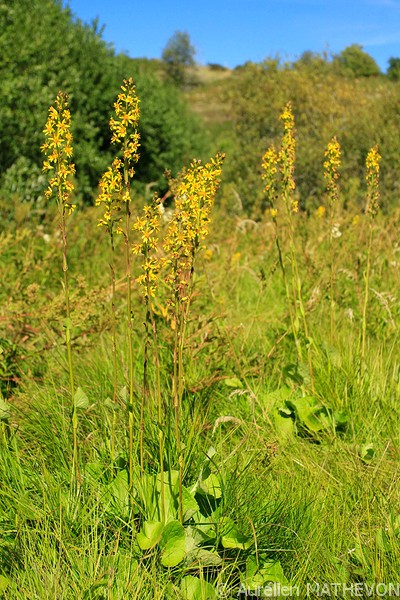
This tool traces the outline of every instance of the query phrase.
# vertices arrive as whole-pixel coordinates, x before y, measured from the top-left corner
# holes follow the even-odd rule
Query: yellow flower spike
[[[337,202],[338,198],[338,187],[337,183],[340,175],[339,171],[341,164],[341,150],[340,145],[336,137],[333,137],[329,143],[325,152],[324,171],[324,177],[327,183],[327,190],[331,204]]]
[[[125,80],[121,87],[122,93],[118,94],[117,100],[114,104],[115,114],[109,121],[112,136],[111,143],[121,145],[123,160],[118,157],[115,158],[111,166],[103,175],[99,185],[100,193],[96,200],[96,205],[105,204],[105,214],[98,223],[105,226],[112,233],[115,225],[121,223],[123,206],[130,201],[130,195],[124,180],[124,170],[129,163],[128,174],[131,179],[135,172],[133,166],[139,159],[138,149],[140,137],[137,129],[139,121],[139,100],[135,92],[135,88],[132,78]],[[122,233],[122,227],[116,227],[116,233]]]
[[[45,154],[46,158],[43,163],[43,172],[54,170],[54,176],[50,179],[48,188],[45,193],[46,197],[51,198],[56,192],[58,201],[66,211],[71,212],[76,206],[70,202],[70,196],[74,190],[74,186],[71,179],[75,173],[75,165],[70,161],[73,152],[72,145],[72,136],[70,132],[71,122],[70,112],[68,108],[68,97],[64,92],[59,92],[55,101],[55,106],[49,107],[48,119],[43,131],[45,135],[45,142],[41,147],[41,151]]]
[[[366,214],[371,218],[375,217],[379,208],[379,202],[380,194],[379,189],[380,167],[381,156],[378,151],[378,147],[377,145],[369,150],[366,160],[366,171],[367,193],[367,201]]]
[[[294,117],[292,111],[291,104],[289,101],[280,117],[284,127],[284,132],[282,140],[282,145],[278,157],[279,160],[282,179],[283,189],[287,190],[288,195],[289,193],[295,190],[294,172],[295,158],[295,151],[294,122]],[[287,209],[289,210],[295,208],[291,206]]]
[[[262,167],[263,169],[262,178],[265,182],[264,192],[268,193],[273,190],[276,183],[276,178],[278,171],[277,162],[278,164],[278,156],[276,150],[274,146],[270,146],[267,150],[263,156],[262,161]]]
[[[158,257],[150,256],[150,251],[157,249],[158,239],[157,234],[160,228],[160,221],[161,217],[160,204],[156,195],[152,204],[144,206],[142,216],[138,217],[131,228],[141,234],[139,242],[132,245],[132,252],[137,255],[140,254],[143,256],[142,269],[143,273],[135,280],[140,285],[140,290],[144,298],[154,297],[157,287],[159,271],[162,265]]]

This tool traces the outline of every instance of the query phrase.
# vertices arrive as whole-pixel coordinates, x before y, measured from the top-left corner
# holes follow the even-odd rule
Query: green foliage
[[[388,62],[389,62],[389,66],[387,70],[387,77],[392,81],[398,81],[400,78],[400,58],[397,58],[391,57]]]
[[[259,65],[250,65],[236,73],[225,93],[226,101],[230,107],[236,138],[233,154],[227,163],[225,176],[235,184],[245,210],[250,213],[264,208],[260,184],[260,158],[271,143],[278,146],[281,129],[278,116],[287,102],[291,100],[295,118],[295,127],[298,144],[296,150],[296,183],[302,205],[310,210],[321,204],[326,188],[323,176],[324,151],[329,141],[336,135],[342,148],[342,175],[340,185],[345,203],[364,203],[361,189],[356,181],[363,179],[365,158],[371,145],[378,143],[383,157],[382,166],[382,205],[395,201],[400,163],[400,148],[396,134],[400,102],[399,89],[383,78],[346,78],[337,73],[334,64],[317,61],[310,64],[281,65],[278,61],[268,61]]]
[[[370,77],[379,75],[381,72],[379,67],[373,58],[363,50],[362,45],[354,44],[347,47],[335,57],[335,60],[346,75],[351,75],[357,77]]]
[[[147,182],[155,182],[166,189],[165,171],[170,170],[174,176],[179,172],[184,165],[188,165],[193,157],[204,158],[208,149],[209,141],[203,131],[198,117],[190,111],[189,106],[175,86],[161,81],[156,76],[149,74],[137,75],[137,93],[141,101],[140,107],[141,113],[139,128],[141,138],[139,151],[140,157],[136,170],[138,179]]]
[[[74,18],[69,10],[56,0],[16,0],[0,3],[0,75],[2,82],[0,94],[0,193],[4,196],[14,192],[26,201],[39,199],[42,195],[40,172],[41,157],[39,148],[43,142],[42,132],[47,116],[47,111],[60,89],[69,94],[69,104],[73,116],[74,158],[77,168],[78,188],[86,200],[90,200],[113,154],[110,148],[109,115],[119,85],[123,78],[135,74],[140,92],[144,114],[141,125],[142,147],[146,155],[137,178],[145,183],[161,179],[163,170],[167,168],[177,173],[188,158],[199,154],[199,126],[176,89],[162,83],[159,78],[159,68],[150,61],[136,63],[122,55],[116,56],[111,46],[104,42],[97,21],[89,26]],[[31,176],[26,174],[14,177],[22,166],[25,171],[32,168]]]
[[[187,68],[195,66],[195,61],[194,59],[196,51],[190,40],[188,32],[176,31],[168,41],[162,53],[162,59],[164,63],[167,76],[173,83],[181,87],[188,81]]]

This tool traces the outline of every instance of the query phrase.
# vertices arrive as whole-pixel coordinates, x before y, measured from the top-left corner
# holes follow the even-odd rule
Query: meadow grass
[[[286,203],[288,219],[279,221],[271,210],[257,223],[216,210],[210,215],[222,159],[218,157],[206,165],[195,162],[172,184],[177,208],[171,221],[155,220],[158,203],[144,209],[127,197],[124,185],[116,192],[115,223],[132,210],[136,219],[120,221],[127,231],[110,243],[107,232],[95,226],[104,216],[104,205],[74,212],[68,219],[68,259],[71,314],[71,353],[74,361],[75,403],[79,427],[71,426],[70,358],[64,334],[64,294],[59,283],[63,242],[51,217],[0,234],[2,285],[1,293],[0,508],[0,595],[7,599],[216,598],[218,594],[234,599],[242,584],[253,590],[270,582],[299,587],[301,597],[306,597],[307,584],[342,583],[347,585],[397,582],[400,567],[399,468],[399,420],[400,362],[398,333],[399,303],[396,296],[399,211],[374,214],[372,244],[369,215],[336,209],[335,268],[332,273],[332,217],[327,210],[308,215],[292,208],[296,200],[283,176],[283,192],[273,202]],[[128,276],[125,251],[128,244],[135,244]],[[79,476],[71,483],[71,470],[79,450]],[[365,192],[376,199],[376,178]],[[118,164],[124,182],[128,168]]]

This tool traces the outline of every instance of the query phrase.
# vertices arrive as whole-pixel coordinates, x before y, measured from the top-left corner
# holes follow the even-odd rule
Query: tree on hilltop
[[[345,73],[358,77],[369,77],[381,74],[380,68],[372,57],[364,51],[362,46],[358,44],[354,44],[347,47],[335,57],[335,61]]]
[[[182,88],[187,82],[187,69],[194,66],[195,62],[194,58],[196,53],[195,47],[191,43],[189,35],[187,32],[176,31],[168,41],[162,53],[162,59],[164,63],[167,76],[176,84]]]

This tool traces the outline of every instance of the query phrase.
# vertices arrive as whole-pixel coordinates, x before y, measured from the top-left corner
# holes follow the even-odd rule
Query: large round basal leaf
[[[217,600],[217,595],[216,591],[212,585],[205,580],[201,580],[197,577],[191,576],[193,575],[188,575],[183,578],[181,582],[181,590],[184,600]]]
[[[172,521],[166,525],[163,531],[160,546],[162,549],[161,560],[161,564],[166,567],[174,567],[180,563],[184,559],[186,554],[185,543],[186,543],[185,536],[185,529],[179,521]]]
[[[202,480],[199,486],[198,491],[206,494],[215,498],[215,499],[219,499],[222,497],[222,493],[220,481],[217,475],[212,472],[207,478]]]
[[[129,489],[128,474],[126,469],[119,471],[113,480],[107,487],[104,494],[104,501],[107,506],[107,512],[112,515],[124,518],[128,518],[130,509],[129,496]]]
[[[284,574],[282,567],[279,561],[266,561],[259,565],[257,563],[255,557],[251,556],[246,560],[246,574],[245,578],[242,582],[247,589],[252,590],[264,586],[269,583],[276,583],[284,585],[288,585],[288,581]]]
[[[145,521],[142,526],[141,531],[137,535],[137,540],[139,547],[143,550],[148,550],[152,548],[160,541],[163,531],[164,526],[162,522],[156,521]]]
[[[251,545],[253,540],[240,532],[235,524],[232,520],[228,518],[224,518],[221,523],[222,529],[222,534],[221,541],[224,548],[248,549]]]

